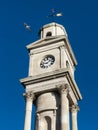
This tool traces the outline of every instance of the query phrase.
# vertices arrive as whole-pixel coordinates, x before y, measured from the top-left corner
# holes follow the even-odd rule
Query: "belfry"
[[[77,62],[69,42],[67,33],[65,29],[62,25],[61,25],[54,22],[43,26],[40,30],[40,39],[26,46],[28,50],[30,58],[29,61],[29,72],[28,77],[24,78],[20,80],[21,84],[24,86],[25,90],[24,96],[26,100],[26,108],[25,115],[24,130],[31,130],[32,118],[32,105],[34,104],[36,107],[35,130],[71,130],[71,126],[72,126],[72,130],[78,130],[77,119],[77,113],[79,109],[78,102],[78,101],[82,99],[82,96],[77,85],[75,81],[74,75],[75,67],[77,64]]]

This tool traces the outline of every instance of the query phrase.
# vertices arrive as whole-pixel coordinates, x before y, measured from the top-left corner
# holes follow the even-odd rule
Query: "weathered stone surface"
[[[77,62],[69,42],[68,37],[66,31],[63,26],[56,23],[50,23],[50,24],[43,26],[40,32],[41,39],[35,42],[28,45],[27,46],[27,50],[28,48],[30,58],[29,67],[29,73],[27,78],[24,78],[20,80],[20,81],[24,87],[26,92],[25,96],[26,100],[26,110],[25,121],[24,130],[31,130],[31,121],[32,105],[33,101],[36,106],[36,124],[35,129],[38,130],[70,130],[70,122],[69,115],[71,111],[72,117],[72,128],[73,130],[77,130],[78,129],[77,124],[77,113],[76,109],[75,109],[78,104],[78,100],[81,100],[82,98],[81,94],[77,85],[75,81],[74,76],[75,65],[77,65]]]

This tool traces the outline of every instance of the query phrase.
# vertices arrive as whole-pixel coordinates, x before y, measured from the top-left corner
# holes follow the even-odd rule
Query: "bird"
[[[48,15],[47,18],[50,18],[63,16],[62,12],[56,13],[57,11],[54,9],[51,10],[52,14]]]
[[[63,16],[62,11],[61,13],[57,13],[56,16],[58,17]]]
[[[24,23],[24,27],[29,31],[31,31],[31,29],[29,25],[25,22]]]

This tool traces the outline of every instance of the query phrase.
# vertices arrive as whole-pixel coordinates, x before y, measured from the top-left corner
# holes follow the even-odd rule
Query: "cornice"
[[[68,68],[67,69],[65,68],[61,69],[51,72],[49,72],[42,74],[33,76],[21,79],[20,80],[21,84],[26,88],[27,85],[31,85],[47,81],[54,79],[60,78],[61,77],[65,77],[68,81],[69,85],[71,88],[71,89],[73,92],[77,100],[81,100],[82,98],[82,96],[75,81],[72,77]]]
[[[32,83],[33,85],[35,83],[44,81],[53,79],[58,78],[64,76],[68,73],[69,69],[64,69],[66,68],[62,69],[59,69],[54,71],[41,74],[33,76],[30,76],[26,78],[20,79],[20,81],[23,85],[27,85]]]

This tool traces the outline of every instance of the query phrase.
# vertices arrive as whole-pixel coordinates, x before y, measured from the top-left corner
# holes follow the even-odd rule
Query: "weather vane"
[[[62,12],[57,13],[55,9],[52,9],[51,12],[51,14],[46,17],[48,18],[52,18],[52,21],[54,21],[54,17],[58,17],[63,16],[62,13]]]

